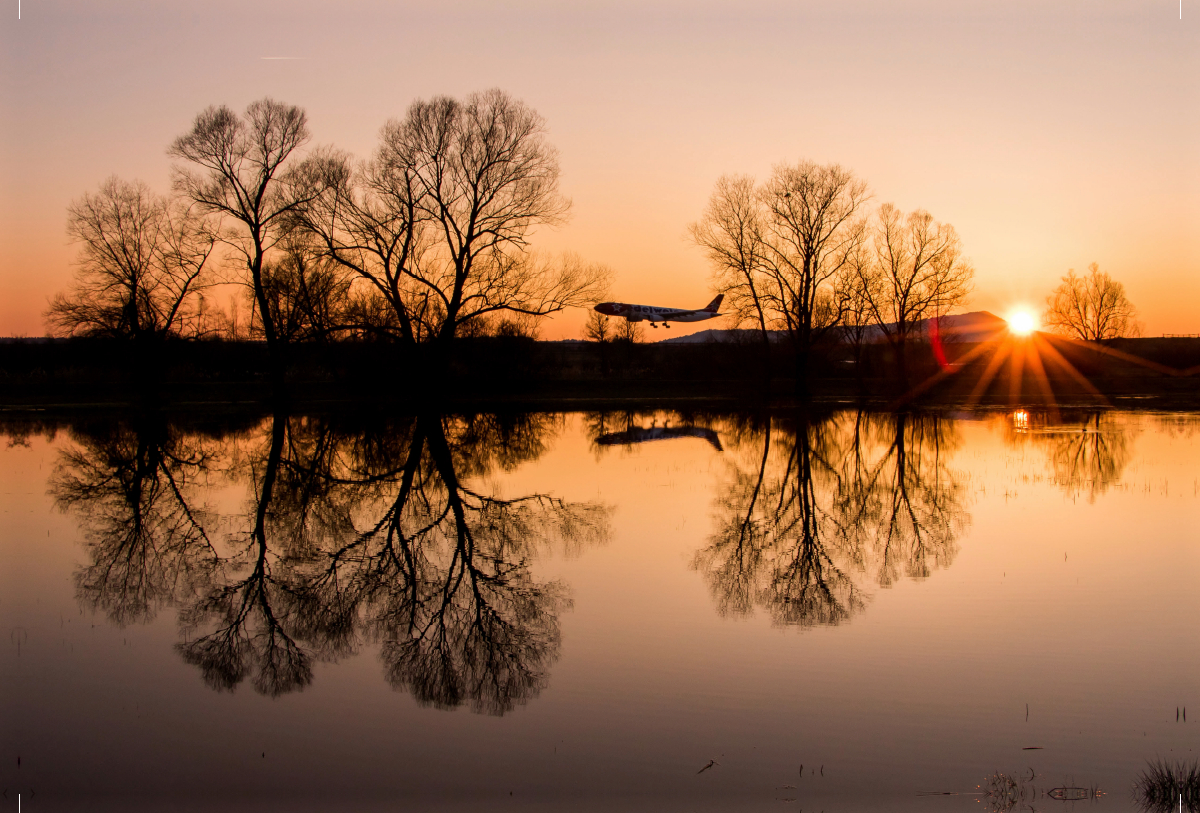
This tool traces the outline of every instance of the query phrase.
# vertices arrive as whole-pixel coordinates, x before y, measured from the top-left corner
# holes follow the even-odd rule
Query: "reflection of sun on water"
[[[1019,309],[1014,311],[1009,314],[1006,320],[1008,324],[1009,331],[1017,335],[1024,336],[1028,335],[1034,331],[1037,325],[1034,315],[1028,310]]]
[[[1029,427],[1029,413],[1023,410],[1019,410],[1014,412],[1012,416],[1015,430],[1018,432],[1028,431]]]

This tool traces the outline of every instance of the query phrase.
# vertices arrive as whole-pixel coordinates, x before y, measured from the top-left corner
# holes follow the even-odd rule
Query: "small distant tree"
[[[1108,273],[1100,271],[1097,263],[1091,263],[1086,274],[1079,275],[1071,268],[1060,284],[1047,299],[1047,309],[1042,318],[1042,325],[1059,334],[1084,341],[1094,341],[1140,335],[1140,326],[1136,319],[1136,310],[1126,295],[1122,284],[1114,280]]]
[[[834,284],[834,293],[841,316],[842,340],[852,348],[856,371],[860,374],[864,346],[875,324],[871,308],[872,287],[878,285],[878,273],[868,246],[863,242],[856,242],[848,251],[843,263],[843,267]]]
[[[205,270],[215,239],[191,209],[156,194],[140,181],[128,182],[111,176],[95,193],[88,193],[68,207],[67,233],[81,246],[75,282],[71,290],[53,297],[45,318],[56,335],[90,335],[145,340],[198,332],[197,324],[185,331],[187,321],[201,318],[198,296],[205,283]]]
[[[624,318],[617,326],[613,334],[613,341],[629,344],[640,343],[645,341],[645,332],[643,322],[635,322]]]
[[[586,340],[603,344],[612,341],[616,331],[611,319],[608,315],[592,310],[589,315],[583,329],[583,335]]]
[[[523,314],[509,314],[496,319],[490,330],[491,335],[498,338],[514,338],[536,340],[540,337],[540,320],[536,317]]]

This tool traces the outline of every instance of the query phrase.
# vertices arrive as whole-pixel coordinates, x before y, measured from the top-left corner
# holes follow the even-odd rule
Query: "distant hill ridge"
[[[1006,331],[1008,326],[1005,320],[987,311],[979,311],[962,314],[954,314],[940,317],[939,328],[945,338],[962,342],[978,342],[993,338],[999,333]],[[656,342],[665,344],[720,343],[760,341],[759,331],[751,329],[707,329],[690,335],[674,337]],[[867,329],[864,340],[871,343],[886,340],[881,328],[874,326]],[[768,331],[772,342],[785,340],[787,334],[783,331]],[[917,330],[921,334],[927,334],[931,320],[920,320]]]

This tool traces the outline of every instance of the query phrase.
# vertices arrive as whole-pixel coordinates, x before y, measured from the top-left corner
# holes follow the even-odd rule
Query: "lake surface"
[[[1131,788],[1149,760],[1200,757],[1200,419],[1190,414],[1016,410],[979,412],[702,414],[668,412],[391,417],[288,415],[169,420],[152,414],[7,423],[0,459],[0,610],[4,626],[2,752],[4,803],[27,810],[714,810],[1139,810]],[[1062,802],[1046,792],[1064,788],[1086,801]]]

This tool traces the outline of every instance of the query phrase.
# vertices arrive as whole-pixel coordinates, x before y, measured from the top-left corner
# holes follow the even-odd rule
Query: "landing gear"
[[[652,321],[651,324],[652,328],[656,329],[658,328],[658,324],[657,323]]]
[[[669,329],[670,327],[669,323],[665,323],[664,321],[663,325],[665,329],[666,328]]]

